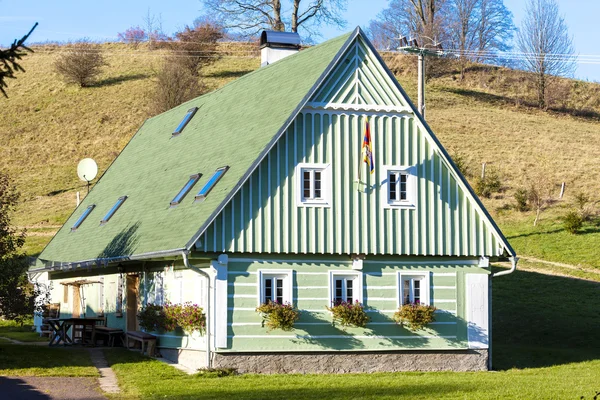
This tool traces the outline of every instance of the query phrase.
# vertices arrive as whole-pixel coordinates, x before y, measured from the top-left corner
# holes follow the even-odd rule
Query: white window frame
[[[335,282],[336,278],[353,279],[353,295],[354,297],[353,302],[357,301],[363,305],[363,276],[362,272],[358,271],[330,271],[329,280],[329,307],[334,303],[335,295]]]
[[[421,297],[420,304],[429,305],[431,300],[430,297],[431,288],[430,279],[430,272],[417,272],[407,271],[405,272],[398,272],[397,279],[397,301],[398,307],[402,306],[404,297],[403,288],[403,282],[407,279],[411,279],[418,278],[422,282],[422,286],[420,289],[421,293]],[[410,297],[415,296],[412,293]]]
[[[265,302],[264,293],[264,283],[265,279],[270,278],[283,278],[283,304],[288,303],[293,304],[293,270],[258,270],[258,304],[259,306]]]
[[[300,207],[331,207],[332,199],[332,185],[331,187],[332,178],[331,165],[324,163],[300,163],[295,167],[296,204]],[[321,174],[321,190],[322,198],[318,199],[304,197],[303,182],[303,174],[305,170],[320,170]]]
[[[415,209],[417,206],[417,183],[416,166],[394,166],[384,165],[382,169],[381,184],[381,190],[383,191],[380,197],[381,199],[383,208],[398,208]],[[406,188],[406,200],[391,200],[389,197],[390,190],[389,183],[389,177],[390,173],[399,173],[407,175]]]

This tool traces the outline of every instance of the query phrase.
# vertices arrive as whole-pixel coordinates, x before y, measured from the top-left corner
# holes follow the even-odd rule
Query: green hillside
[[[479,175],[482,161],[499,171],[503,190],[484,202],[519,254],[548,260],[600,269],[600,250],[594,244],[600,243],[600,222],[586,221],[582,234],[572,235],[565,232],[560,219],[572,206],[576,192],[585,192],[596,202],[589,207],[600,207],[600,85],[562,80],[552,94],[556,111],[542,111],[528,106],[532,92],[524,73],[495,67],[472,66],[467,73],[465,81],[461,82],[449,62],[427,84],[427,120],[445,147],[453,154],[461,153],[474,175]],[[85,186],[76,176],[76,163],[86,156],[96,160],[102,173],[148,116],[149,101],[162,52],[141,47],[136,49],[123,44],[105,44],[104,48],[108,65],[96,86],[83,89],[63,83],[53,70],[53,63],[61,47],[41,46],[21,63],[27,72],[9,83],[9,99],[0,99],[0,169],[8,171],[21,190],[23,202],[14,219],[16,224],[28,229],[27,252],[32,255],[38,253],[74,209],[77,190],[85,195]],[[561,182],[566,182],[567,191],[563,199],[554,201],[550,208],[542,213],[539,227],[533,227],[534,212],[521,213],[512,209],[514,191],[541,175],[554,181],[557,199]],[[259,67],[260,60],[238,46],[233,51],[230,45],[223,45],[223,58],[203,71],[203,82],[210,91]],[[416,100],[416,58],[385,55],[390,66],[411,97]]]

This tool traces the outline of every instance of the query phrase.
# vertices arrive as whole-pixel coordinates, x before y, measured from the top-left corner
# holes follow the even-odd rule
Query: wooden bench
[[[136,341],[141,343],[141,351],[143,355],[144,349],[147,345],[147,353],[150,357],[154,355],[154,351],[156,347],[156,336],[144,332],[138,331],[128,331],[126,334],[126,346],[128,350],[130,347],[130,341]]]
[[[122,343],[123,329],[114,328],[110,328],[105,326],[95,326],[95,331],[94,346],[99,338],[106,338],[106,341],[103,340],[104,345],[107,345],[113,348],[115,343],[115,338],[119,338]]]

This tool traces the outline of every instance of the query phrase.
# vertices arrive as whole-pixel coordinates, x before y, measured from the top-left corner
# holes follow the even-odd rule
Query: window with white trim
[[[311,164],[301,163],[296,168],[296,178],[297,206],[321,206],[326,207],[330,206],[331,200],[331,168],[329,164]]]
[[[292,304],[292,270],[275,271],[271,270],[269,271],[259,271],[259,277],[260,281],[259,290],[259,305],[265,303],[272,302],[282,304],[288,303]]]
[[[415,304],[423,304],[430,305],[430,282],[429,273],[399,273],[398,279],[399,305],[414,303]]]
[[[330,274],[330,298],[332,304],[337,304],[343,302],[348,302],[353,303],[357,301],[362,303],[363,299],[362,292],[363,292],[362,277],[362,273],[358,272],[332,272]]]
[[[417,191],[416,171],[416,167],[398,166],[383,166],[384,174],[381,187],[385,194],[381,196],[384,208],[412,208],[416,207],[416,189]]]

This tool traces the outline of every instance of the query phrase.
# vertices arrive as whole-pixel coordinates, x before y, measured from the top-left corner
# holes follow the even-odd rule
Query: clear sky
[[[0,0],[0,45],[5,46],[28,31],[36,20],[40,24],[31,38],[32,42],[76,40],[85,37],[95,40],[116,40],[116,34],[133,25],[141,25],[147,12],[161,16],[165,33],[170,34],[193,22],[195,18],[203,13],[200,0],[149,0],[145,1],[133,0],[103,0],[99,1],[79,0]],[[576,77],[600,82],[600,0],[557,0],[573,37],[577,53],[582,56],[577,68]],[[388,0],[349,0],[345,18],[349,21],[346,30],[350,30],[359,25],[364,27],[388,4]],[[506,6],[513,13],[516,25],[519,25],[524,13],[525,0],[504,0]],[[339,35],[342,31],[329,27],[322,30],[324,40]],[[595,55],[595,61],[591,63],[585,61],[584,55]]]

